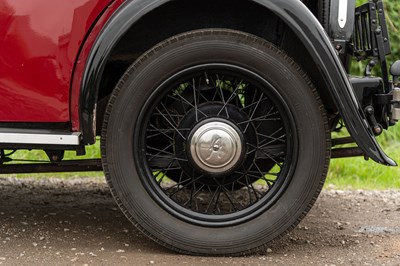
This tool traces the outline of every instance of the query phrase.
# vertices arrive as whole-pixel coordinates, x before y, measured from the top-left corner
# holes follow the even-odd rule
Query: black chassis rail
[[[84,172],[103,171],[102,164],[100,159],[83,159],[79,160],[67,160],[59,162],[39,163],[34,163],[12,164],[5,164],[1,165],[0,170],[0,174],[17,174],[40,173],[44,173],[67,172]]]
[[[350,133],[359,147],[363,150],[366,156],[382,164],[396,166],[395,162],[384,153],[377,142],[370,126],[356,97],[343,65],[329,38],[319,22],[303,3],[297,0],[247,0],[259,4],[260,8],[264,8],[273,12],[286,23],[306,46],[327,86],[330,90],[331,95]],[[155,9],[172,0],[127,0],[110,19],[95,42],[86,65],[83,79],[80,103],[81,109],[81,127],[85,144],[91,144],[95,142],[94,126],[96,105],[98,96],[99,84],[105,68],[106,63],[113,48],[132,25],[136,23],[148,13]]]

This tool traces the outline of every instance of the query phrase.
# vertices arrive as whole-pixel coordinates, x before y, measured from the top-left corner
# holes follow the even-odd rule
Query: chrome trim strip
[[[69,134],[53,134],[49,133],[45,134],[35,133],[0,133],[0,143],[15,144],[32,144],[55,145],[71,145],[76,146],[80,144],[80,138],[81,134],[80,132],[76,132]]]
[[[341,29],[345,28],[347,21],[348,4],[348,0],[339,0],[338,20],[339,25]]]

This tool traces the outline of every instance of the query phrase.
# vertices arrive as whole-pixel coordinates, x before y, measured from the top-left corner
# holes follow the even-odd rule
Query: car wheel
[[[127,71],[113,92],[105,114],[101,142],[103,164],[107,180],[116,201],[125,214],[141,231],[160,244],[179,252],[190,254],[217,255],[236,255],[252,253],[266,247],[268,243],[296,226],[309,210],[320,192],[327,172],[330,156],[330,135],[324,107],[308,77],[294,61],[271,43],[250,34],[226,29],[205,29],[188,32],[171,38],[159,44],[140,57]]]

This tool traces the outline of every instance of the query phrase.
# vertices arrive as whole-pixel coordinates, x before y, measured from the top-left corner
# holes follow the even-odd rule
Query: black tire
[[[270,242],[296,226],[310,209],[318,196],[324,182],[330,159],[330,135],[324,107],[315,89],[307,76],[296,63],[283,52],[267,41],[246,33],[225,29],[205,29],[193,31],[172,37],[148,51],[129,68],[114,90],[106,111],[101,138],[102,159],[106,178],[116,201],[129,220],[145,234],[158,243],[173,250],[187,254],[216,255],[242,255],[262,250]],[[221,151],[225,146],[214,141],[208,151],[218,157],[213,163],[217,170],[212,172],[189,156],[198,156],[196,141],[205,145],[205,140],[198,138],[192,146],[178,144],[193,140],[203,124],[223,126],[223,130],[233,129],[240,138],[239,144],[228,150],[229,154],[243,154],[230,161],[229,169],[223,169],[220,158],[225,158]],[[219,141],[233,141],[234,137],[220,137],[217,130]],[[178,192],[189,199],[171,195]],[[262,136],[273,140],[266,143]],[[278,136],[274,132],[284,130]],[[188,177],[188,181],[182,180],[182,176]],[[273,180],[267,176],[277,176]],[[191,97],[191,93],[200,95]],[[211,131],[200,131],[205,134]]]

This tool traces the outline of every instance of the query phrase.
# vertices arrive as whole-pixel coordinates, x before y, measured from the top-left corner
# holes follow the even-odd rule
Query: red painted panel
[[[74,72],[71,88],[71,122],[73,131],[80,131],[80,111],[79,104],[81,88],[81,84],[87,60],[91,49],[98,35],[105,24],[112,15],[125,0],[115,0],[104,12],[93,27],[91,33],[87,38],[81,50]]]
[[[78,53],[88,31],[112,0],[0,0],[0,122],[70,122],[70,91],[72,72]]]

